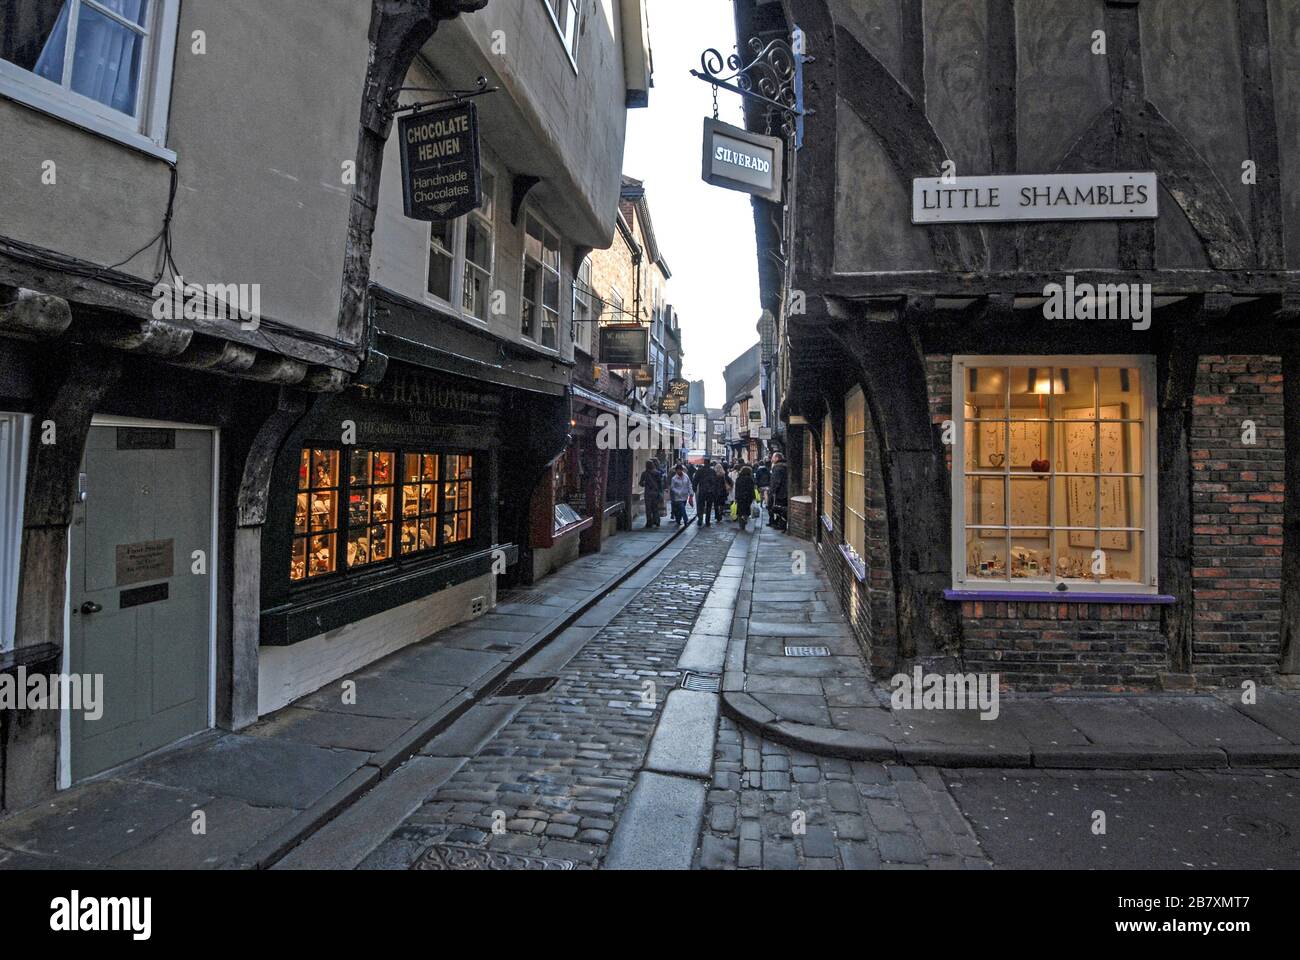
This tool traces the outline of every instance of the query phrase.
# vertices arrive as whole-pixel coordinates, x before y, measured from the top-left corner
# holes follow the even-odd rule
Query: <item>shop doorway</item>
[[[67,672],[82,676],[102,675],[101,717],[89,720],[86,711],[66,710],[63,784],[78,781],[209,727],[211,718],[216,566],[214,501],[217,434],[210,429],[129,421],[95,422],[87,439],[70,536]]]

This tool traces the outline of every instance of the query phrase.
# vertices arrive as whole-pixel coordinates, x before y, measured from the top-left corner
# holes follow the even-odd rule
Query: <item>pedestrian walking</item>
[[[756,489],[752,471],[749,466],[742,466],[738,472],[735,484],[735,500],[737,507],[737,518],[741,531],[745,530],[755,502]]]
[[[695,501],[697,526],[711,526],[714,508],[713,499],[714,473],[711,461],[706,458],[696,471],[693,480],[693,486]]]
[[[788,520],[788,467],[782,454],[773,454],[769,492],[770,512],[769,524],[775,528],[783,530],[787,528]]]
[[[727,492],[726,487],[728,482],[722,462],[718,461],[713,464],[712,497],[715,519],[719,523],[723,520],[724,512],[726,508]]]
[[[726,507],[729,517],[731,514],[732,505],[736,502],[736,492],[735,487],[740,471],[740,467],[738,463],[733,463],[731,467],[727,472],[726,503]]]
[[[663,501],[664,485],[663,475],[659,468],[657,459],[651,458],[648,463],[640,478],[640,484],[643,489],[646,511],[646,529],[660,526]]]
[[[688,522],[686,510],[689,501],[693,500],[693,489],[691,481],[683,465],[678,462],[670,482],[670,496],[673,519],[677,526],[682,526]]]

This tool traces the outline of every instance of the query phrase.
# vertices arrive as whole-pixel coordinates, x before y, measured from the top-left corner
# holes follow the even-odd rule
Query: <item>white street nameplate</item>
[[[912,222],[917,224],[1041,220],[1129,219],[1152,219],[1158,216],[1157,178],[1155,172],[1122,172],[1116,173],[990,176],[914,179]]]

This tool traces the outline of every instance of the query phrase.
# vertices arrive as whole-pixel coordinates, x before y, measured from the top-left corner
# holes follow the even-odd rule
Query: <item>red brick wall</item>
[[[1195,595],[1193,670],[1202,682],[1226,682],[1238,678],[1258,678],[1276,673],[1279,651],[1282,533],[1285,464],[1281,359],[1261,356],[1205,356],[1199,364],[1191,429],[1193,484],[1193,582]],[[1254,445],[1243,443],[1243,421],[1253,420],[1257,432]]]

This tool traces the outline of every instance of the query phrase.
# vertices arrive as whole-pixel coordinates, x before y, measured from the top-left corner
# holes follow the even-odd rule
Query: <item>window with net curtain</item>
[[[1150,358],[1069,357],[960,357],[954,359],[954,410],[959,448],[954,455],[954,578],[958,587],[1093,592],[1154,593],[1155,526],[1153,364]]]
[[[151,31],[157,18],[157,0],[9,0],[0,6],[0,60],[31,73],[61,91],[111,109],[127,118],[139,119],[144,108],[144,75],[150,53]]]

